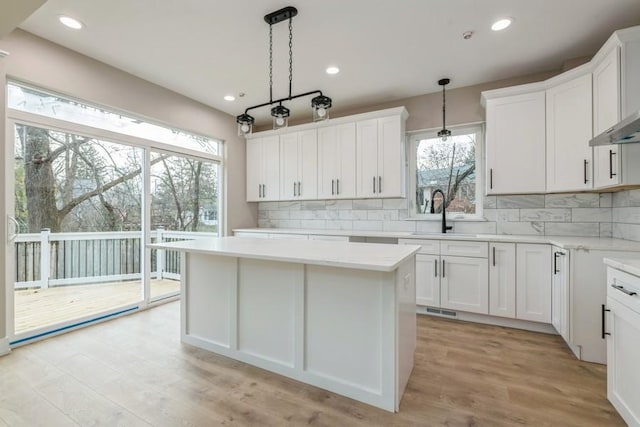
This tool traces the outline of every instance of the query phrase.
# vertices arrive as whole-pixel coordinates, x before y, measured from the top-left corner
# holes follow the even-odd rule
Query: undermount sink
[[[413,232],[410,234],[417,236],[451,237],[452,238],[460,237],[463,238],[475,237],[478,235],[474,234],[450,233],[432,232],[423,232],[417,231],[419,232]]]

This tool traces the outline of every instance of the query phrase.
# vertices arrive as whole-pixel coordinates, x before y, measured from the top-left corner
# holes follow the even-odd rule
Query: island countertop
[[[421,246],[413,245],[395,245],[367,243],[299,240],[276,240],[242,237],[221,237],[152,244],[148,244],[150,248],[209,254],[234,257],[238,257],[337,267],[390,272],[395,270],[405,260],[419,251]]]

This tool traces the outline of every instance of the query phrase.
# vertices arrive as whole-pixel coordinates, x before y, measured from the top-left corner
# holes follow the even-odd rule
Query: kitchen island
[[[225,237],[148,245],[158,249],[182,251],[181,336],[182,341],[390,411],[397,411],[412,368],[416,338],[415,287],[415,255],[420,246],[318,241],[299,241]]]

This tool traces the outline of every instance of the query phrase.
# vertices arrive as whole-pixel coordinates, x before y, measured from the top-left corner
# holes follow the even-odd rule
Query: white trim
[[[0,356],[2,356],[6,355],[10,353],[11,349],[9,345],[9,341],[6,337],[4,338],[0,338]]]

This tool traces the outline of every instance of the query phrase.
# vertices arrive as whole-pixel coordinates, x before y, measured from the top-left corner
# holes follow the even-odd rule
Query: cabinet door
[[[545,191],[545,91],[534,93],[487,100],[486,120],[487,192],[489,194],[538,193]]]
[[[570,342],[569,329],[569,288],[568,275],[569,257],[567,251],[553,247],[553,272],[552,276],[551,323],[559,334],[568,342]]]
[[[275,201],[279,200],[280,194],[280,161],[279,136],[264,137],[261,142],[262,148],[262,163],[264,170],[264,178],[263,197],[259,200],[268,201]]]
[[[621,115],[621,103],[620,48],[616,46],[593,71],[593,134],[598,135],[620,121]],[[594,188],[601,188],[616,185],[621,182],[620,165],[620,157],[617,145],[594,147]]]
[[[337,182],[336,183],[336,197],[346,199],[355,198],[356,194],[356,123],[347,123],[336,127],[337,149],[336,156],[333,160],[338,166]]]
[[[299,166],[298,164],[299,154],[298,133],[280,135],[280,200],[292,200],[297,198],[297,192],[298,172]]]
[[[330,126],[318,129],[318,180],[317,184],[318,192],[318,198],[323,199],[330,199],[336,197],[336,180],[339,174],[339,168],[340,164],[338,159],[339,153],[338,126]],[[352,168],[355,171],[355,162]]]
[[[378,182],[377,195],[381,197],[404,197],[404,146],[402,124],[402,119],[398,116],[383,118],[378,120]]]
[[[317,137],[317,131],[313,129],[306,131],[300,132],[298,140],[299,145],[298,152],[298,159],[297,163],[298,167],[298,199],[317,199],[318,191],[318,160]]]
[[[356,165],[357,180],[356,185],[356,197],[378,197],[379,178],[378,167],[378,119],[372,119],[363,121],[357,122],[356,141],[356,156],[357,160]]]
[[[530,244],[517,244],[516,265],[516,319],[535,321],[546,323],[551,323],[551,249],[550,245]]]
[[[546,140],[547,170],[547,191],[568,191],[589,189],[593,186],[592,177],[592,149],[588,143],[592,136],[592,90],[591,73],[547,90],[546,98],[547,136]]]
[[[483,314],[488,314],[488,260],[485,258],[477,258],[441,256],[441,307],[450,309]]]
[[[489,314],[491,315],[511,318],[515,318],[516,312],[516,245],[513,243],[491,243],[489,255]]]
[[[246,201],[260,201],[261,199],[262,171],[262,160],[261,151],[262,151],[261,138],[246,140]]]
[[[440,287],[439,268],[440,260],[439,256],[418,254],[416,256],[416,304],[424,306],[440,307]]]
[[[611,310],[611,314],[608,318],[607,327],[610,334],[607,340],[607,397],[629,426],[640,426],[640,394],[638,390],[640,386],[640,371],[637,367],[640,356],[640,314],[617,302],[608,298],[608,305]]]

